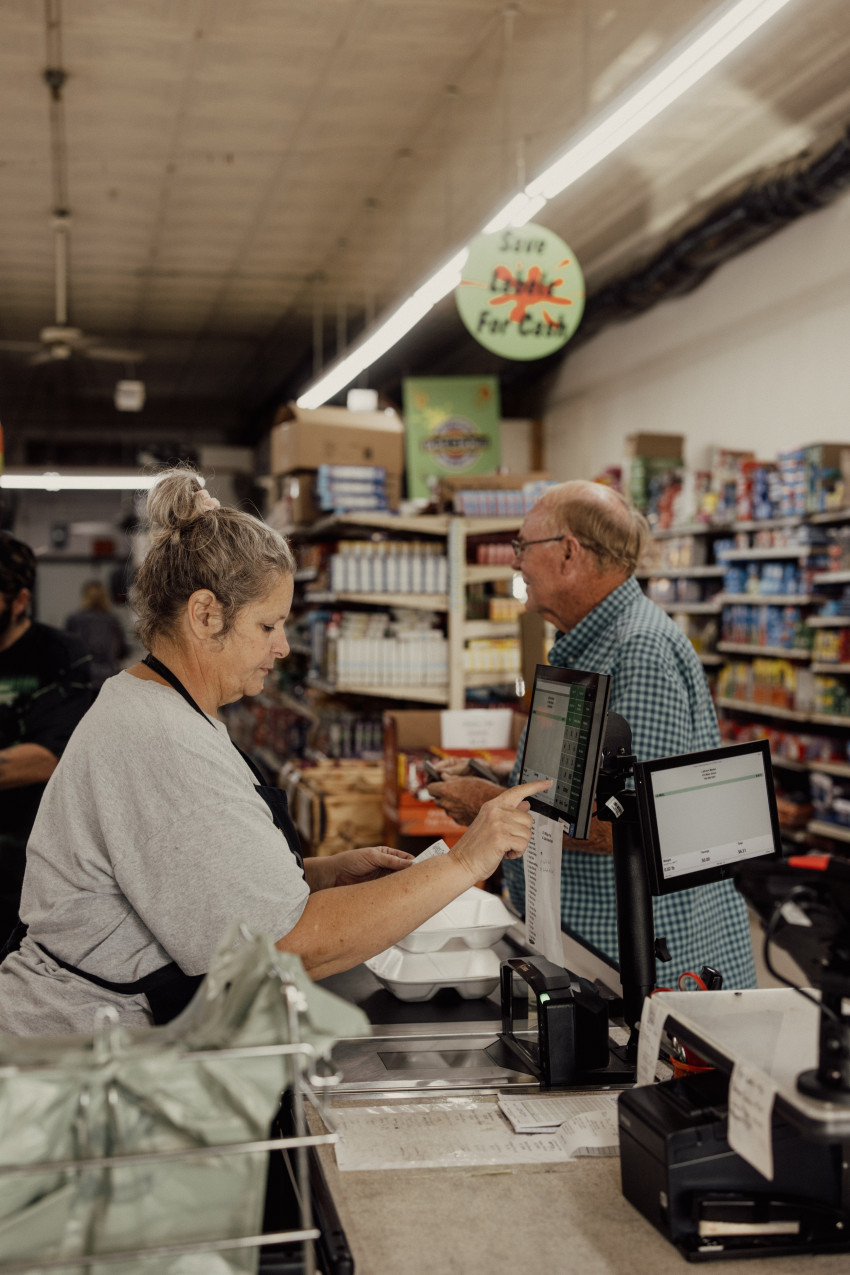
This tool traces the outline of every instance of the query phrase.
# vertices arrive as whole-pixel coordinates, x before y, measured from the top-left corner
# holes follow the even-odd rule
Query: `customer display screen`
[[[757,858],[781,856],[781,845],[768,741],[762,740],[642,763],[635,766],[635,782],[643,843],[653,894],[665,894],[729,877],[735,865]]]
[[[529,800],[531,808],[563,823],[568,836],[580,839],[588,838],[601,755],[611,679],[608,675],[537,665],[520,772],[520,784],[546,778],[553,780],[552,788]]]

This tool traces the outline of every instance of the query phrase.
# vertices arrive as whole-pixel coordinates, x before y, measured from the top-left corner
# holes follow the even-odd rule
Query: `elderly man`
[[[527,609],[541,613],[559,631],[548,658],[551,664],[612,675],[610,710],[623,716],[631,728],[633,751],[639,761],[718,746],[720,742],[716,719],[703,670],[691,644],[669,617],[644,595],[633,574],[647,536],[646,520],[614,490],[592,482],[572,481],[549,488],[525,518],[515,546],[515,567],[521,571],[528,591]],[[653,900],[656,934],[666,937],[673,964],[658,964],[659,983],[675,985],[677,975],[707,964],[722,971],[725,987],[739,988],[756,986],[746,906],[731,882],[720,882]],[[588,841],[564,840],[560,910],[565,926],[615,960],[617,956],[616,906],[610,825],[593,820]],[[439,804],[460,822],[466,822],[495,789],[483,779],[450,778],[448,767],[445,780],[428,788]],[[510,898],[524,912],[524,880],[522,864],[504,860],[503,870]],[[510,780],[518,782],[518,763]]]

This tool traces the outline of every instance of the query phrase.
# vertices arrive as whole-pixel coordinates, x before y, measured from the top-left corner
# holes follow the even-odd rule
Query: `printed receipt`
[[[532,834],[523,859],[525,877],[526,933],[528,944],[532,949],[559,966],[564,963],[560,908],[561,892],[562,827],[559,821],[551,819],[537,812],[532,812],[533,822]]]
[[[570,1096],[574,1114],[552,1132],[515,1134],[493,1101],[464,1097],[418,1103],[397,1103],[373,1107],[334,1108],[333,1117],[341,1138],[335,1148],[339,1170],[375,1170],[531,1163],[562,1163],[581,1155],[617,1155],[619,1148],[614,1105],[603,1106],[602,1094]]]
[[[774,1176],[773,1151],[772,1116],[777,1087],[766,1074],[748,1063],[736,1062],[732,1071],[728,1095],[728,1140],[731,1148],[771,1182]]]

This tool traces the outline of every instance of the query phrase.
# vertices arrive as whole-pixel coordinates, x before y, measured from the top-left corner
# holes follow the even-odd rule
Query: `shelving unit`
[[[436,704],[456,709],[465,707],[467,689],[490,686],[517,687],[519,672],[464,671],[466,643],[487,638],[519,638],[518,620],[466,619],[466,597],[468,586],[512,580],[515,571],[507,564],[467,564],[467,540],[472,536],[501,535],[519,530],[521,518],[471,518],[442,515],[406,517],[377,513],[354,513],[325,518],[309,526],[287,528],[287,534],[297,541],[348,539],[358,530],[365,534],[438,539],[445,542],[448,565],[448,588],[445,593],[332,591],[309,586],[318,579],[315,570],[298,571],[295,581],[307,583],[302,600],[304,608],[323,606],[354,609],[376,607],[430,611],[445,614],[449,674],[447,684],[438,686],[416,683],[392,686],[384,682],[378,685],[346,681],[331,682],[312,674],[308,684],[330,694],[360,696]]]
[[[850,616],[811,614],[817,604],[826,600],[825,588],[850,584],[850,570],[805,571],[823,546],[811,544],[782,545],[724,548],[721,561],[698,566],[662,566],[638,573],[642,580],[708,579],[725,576],[728,563],[799,562],[806,591],[788,593],[722,592],[703,604],[672,602],[659,603],[667,613],[683,615],[718,612],[732,606],[802,608],[804,622],[812,631],[850,628]],[[818,711],[714,693],[718,713],[731,716],[729,721],[764,723],[766,732],[789,730],[803,735],[822,731],[844,746],[846,733],[850,732],[850,715]],[[720,670],[731,659],[774,659],[790,662],[806,680],[807,693],[811,693],[809,676],[818,677],[850,678],[850,659],[837,662],[815,658],[809,646],[790,647],[726,640],[721,634],[714,651],[700,653],[703,664]],[[850,523],[850,509],[823,514],[708,527],[697,525],[669,529],[654,536],[657,541],[676,536],[708,537],[706,558],[713,557],[713,544],[736,533],[799,528],[808,525]],[[850,754],[847,761],[796,760],[774,754],[774,767],[807,785],[810,776],[819,774],[850,783]],[[822,818],[811,818],[804,828],[782,829],[792,844],[809,844],[813,838],[834,840],[837,849],[850,842],[850,827]]]

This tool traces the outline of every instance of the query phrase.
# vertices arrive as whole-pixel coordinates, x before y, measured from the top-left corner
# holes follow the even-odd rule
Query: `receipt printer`
[[[727,1139],[728,1076],[714,1071],[624,1091],[618,1098],[622,1188],[624,1196],[690,1260],[808,1252],[840,1252],[850,1250],[850,1217],[841,1207],[841,1145],[804,1138],[774,1114],[773,1138],[774,1178],[770,1182],[731,1149]]]
[[[586,980],[540,956],[509,959],[501,968],[502,1043],[522,1062],[523,1068],[538,1076],[542,1088],[575,1085],[595,1069],[605,1068],[609,1060],[608,1033],[608,1007],[598,990]]]

